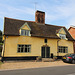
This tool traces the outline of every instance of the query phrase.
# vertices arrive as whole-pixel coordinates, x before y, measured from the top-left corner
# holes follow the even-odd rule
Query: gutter
[[[61,40],[60,38],[57,42],[57,56],[59,56],[58,45],[59,47],[59,41]]]

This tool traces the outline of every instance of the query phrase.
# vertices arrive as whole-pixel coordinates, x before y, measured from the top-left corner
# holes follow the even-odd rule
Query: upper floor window
[[[59,34],[60,38],[62,39],[66,39],[66,35],[64,34]]]
[[[47,39],[45,39],[44,42],[47,43]]]
[[[30,30],[25,30],[21,29],[21,35],[29,36],[30,34]]]

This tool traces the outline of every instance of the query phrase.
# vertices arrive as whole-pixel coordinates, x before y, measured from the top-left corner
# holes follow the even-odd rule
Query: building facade
[[[71,35],[73,38],[74,40],[75,38],[75,26],[71,26],[68,30]],[[74,52],[75,54],[75,41],[73,41]]]
[[[35,21],[27,21],[15,19],[5,17],[4,20],[4,29],[3,38],[4,42],[2,54],[2,60],[25,60],[36,59],[38,57],[46,58],[50,58],[51,56],[52,53],[53,55],[54,56],[62,56],[68,53],[72,53],[74,52],[73,49],[73,42],[74,40],[69,33],[65,27],[61,26],[52,25],[48,24],[45,24],[45,12],[40,11],[36,11],[35,16]]]

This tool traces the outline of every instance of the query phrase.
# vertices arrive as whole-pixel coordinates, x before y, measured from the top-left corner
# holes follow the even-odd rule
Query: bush
[[[2,36],[2,31],[0,29],[0,36]]]
[[[41,56],[39,56],[35,59],[37,60],[41,60],[42,59]]]
[[[57,56],[53,56],[53,59],[56,60],[57,60]]]

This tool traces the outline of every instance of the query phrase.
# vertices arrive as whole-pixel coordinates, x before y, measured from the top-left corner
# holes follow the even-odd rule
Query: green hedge
[[[3,43],[0,43],[0,45],[3,45]]]

